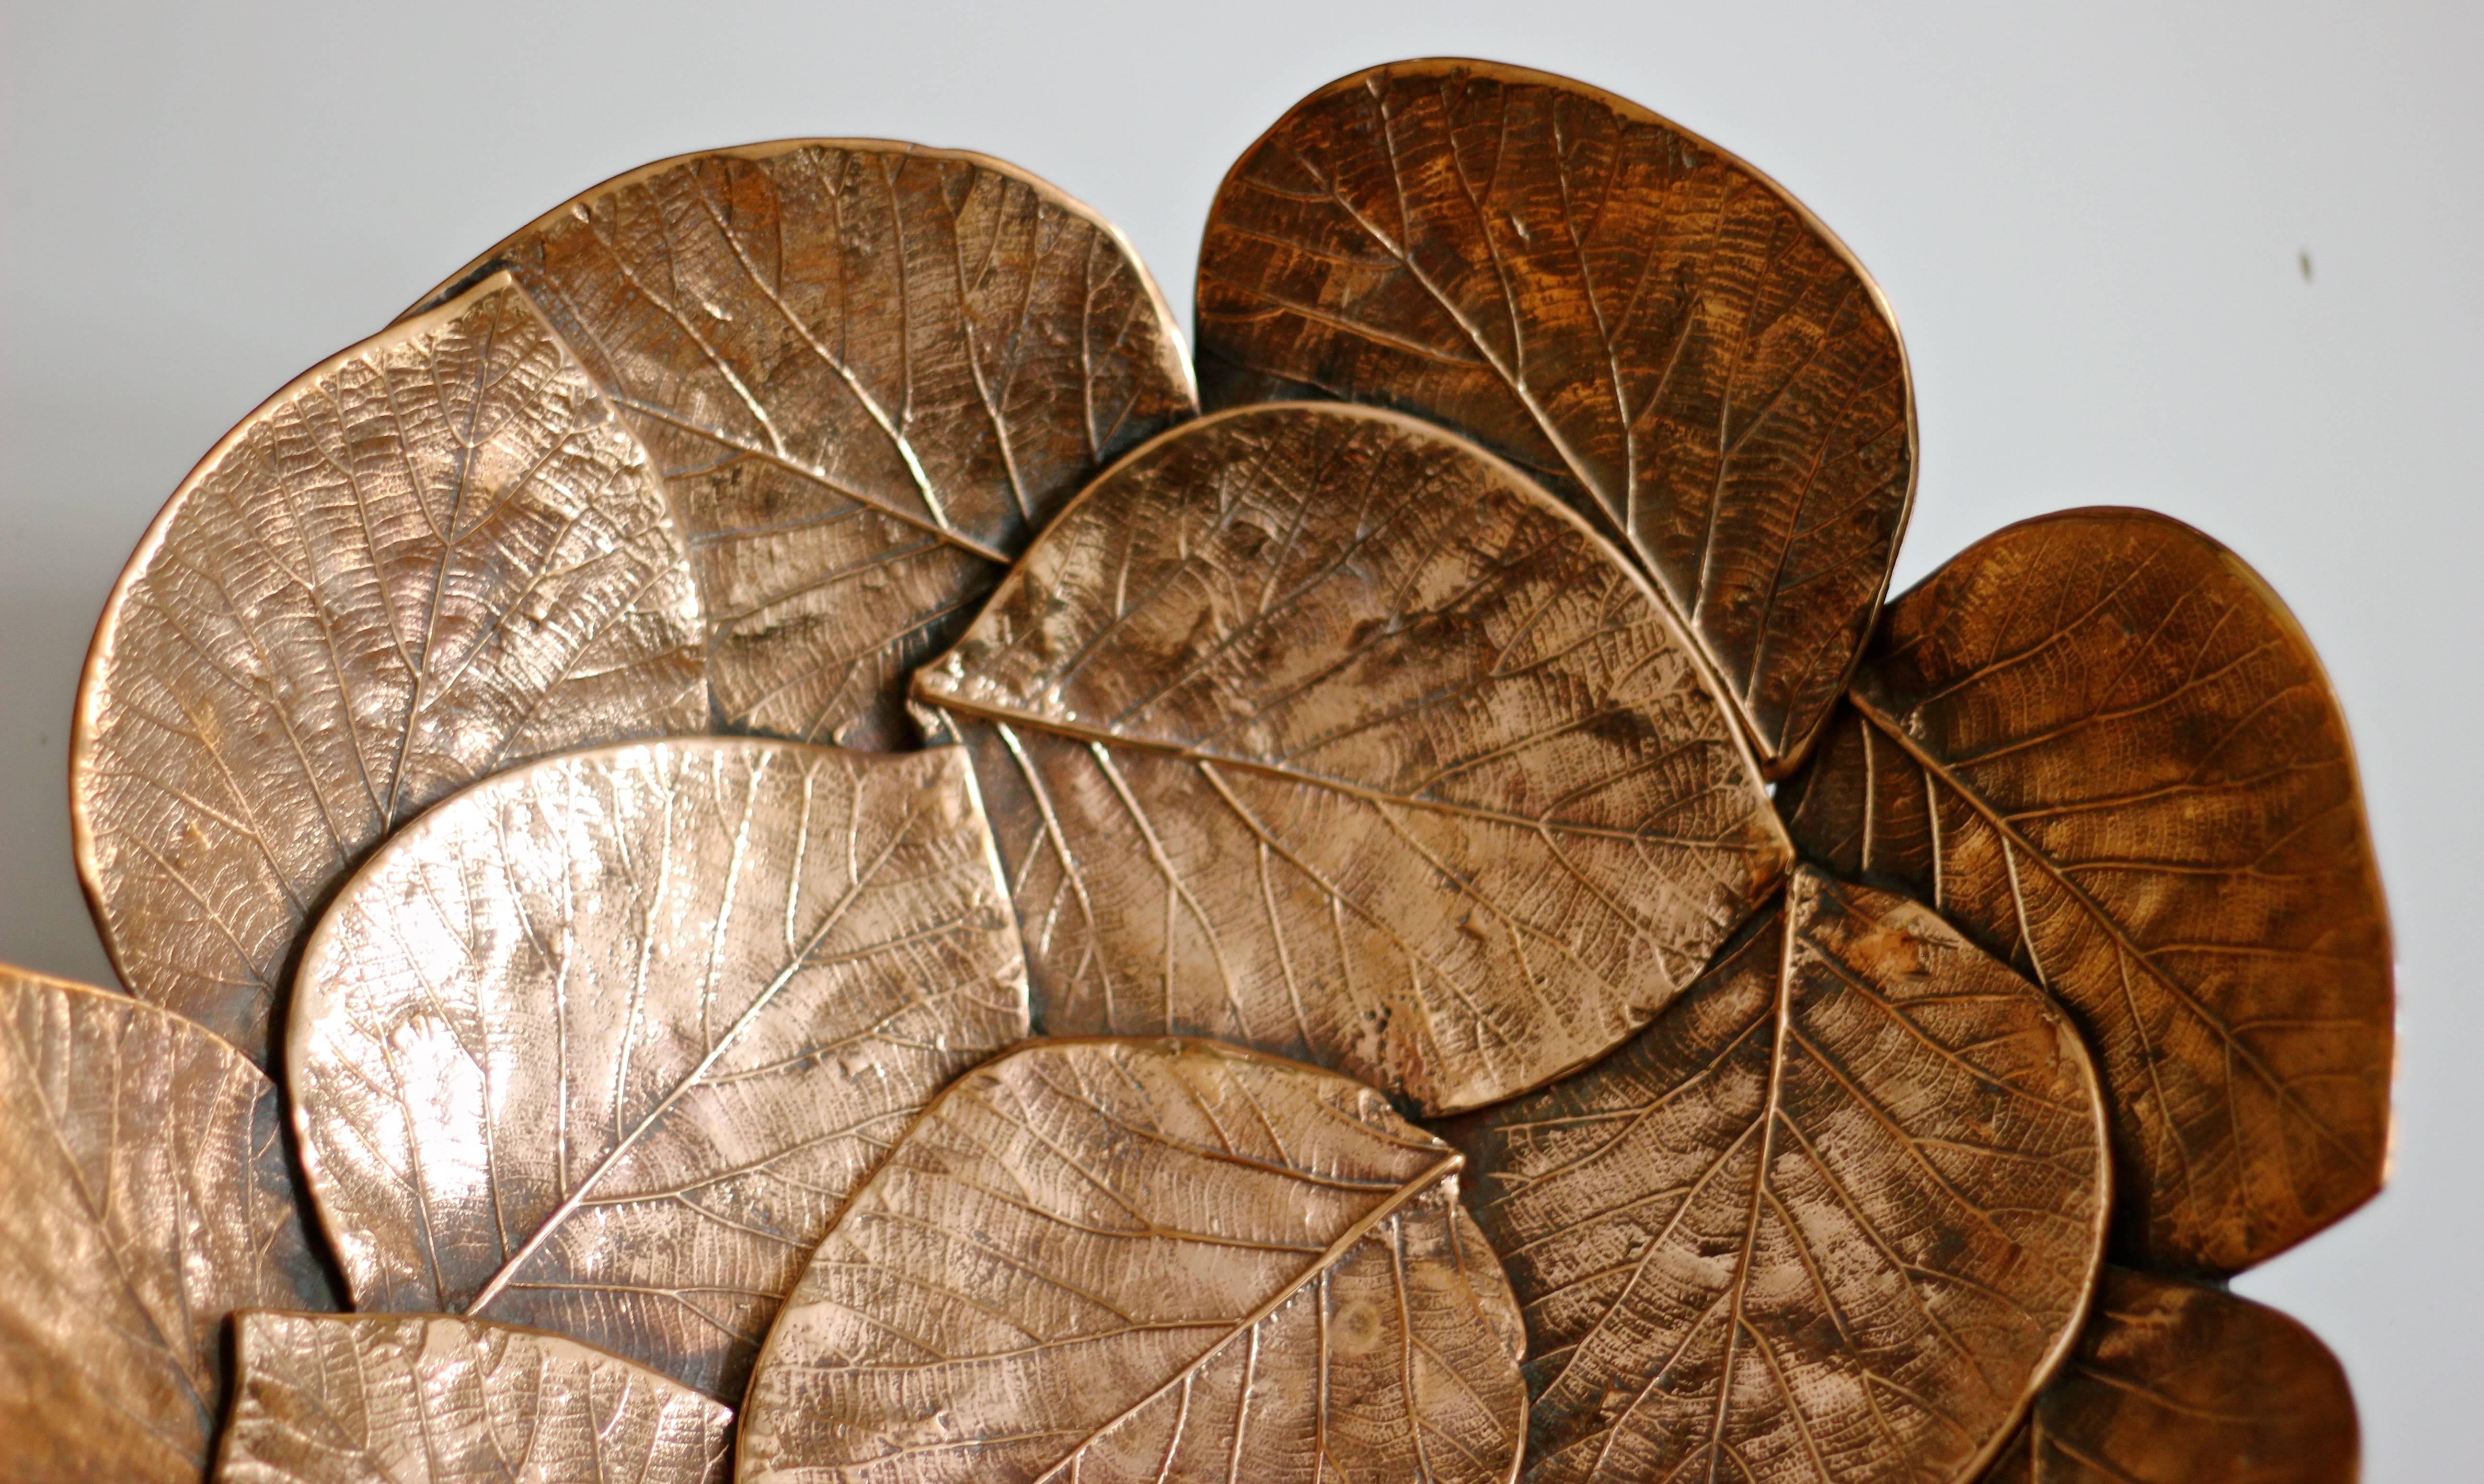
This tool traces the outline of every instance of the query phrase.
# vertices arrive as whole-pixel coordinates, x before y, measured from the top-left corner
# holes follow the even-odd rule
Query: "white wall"
[[[228,424],[310,362],[362,337],[504,231],[608,173],[691,148],[798,134],[872,134],[987,149],[1047,175],[1121,224],[1184,308],[1201,220],[1225,165],[1296,96],[1337,73],[1425,52],[1488,56],[1573,73],[1637,98],[1750,157],[1807,200],[1876,272],[1903,319],[1918,377],[1924,475],[1901,583],[2000,523],[2076,502],[2144,503],[2182,516],[2232,544],[2288,597],[2329,661],[2357,735],[2403,959],[2399,1154],[2393,1190],[2346,1225],[2240,1283],[2311,1322],[2346,1359],[2364,1409],[2369,1479],[2484,1477],[2472,1388],[2483,1377],[2484,999],[2478,841],[2484,497],[2484,8],[2470,4],[2142,4],[1359,3],[974,8],[918,3],[311,6],[6,4],[0,347],[6,362],[0,544],[0,958],[91,979],[105,975],[68,856],[63,742],[82,647],[110,581],[154,508]]]

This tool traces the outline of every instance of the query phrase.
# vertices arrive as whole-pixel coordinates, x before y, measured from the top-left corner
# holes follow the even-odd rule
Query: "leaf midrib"
[[[2221,1017],[2157,961],[2155,956],[2132,938],[2124,925],[2066,874],[2066,868],[2018,831],[2000,811],[1912,735],[1890,713],[1856,688],[1847,697],[1866,721],[1896,742],[1906,755],[1968,803],[2003,839],[2041,868],[2108,936],[2118,949],[2137,962],[2167,995],[2213,1033],[2220,1044],[2245,1063],[2274,1095],[2341,1155],[2360,1161],[2364,1155],[2294,1094],[2292,1086]]]

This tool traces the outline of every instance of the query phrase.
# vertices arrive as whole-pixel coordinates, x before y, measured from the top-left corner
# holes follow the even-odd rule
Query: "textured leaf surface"
[[[442,1315],[331,1316],[256,1312],[238,1318],[236,1396],[216,1475],[221,1484],[723,1484],[728,1472],[731,1410],[667,1378],[562,1337],[509,1326]]]
[[[1208,406],[1316,394],[1390,405],[1462,429],[1536,474],[1636,553],[1665,602],[1698,638],[1771,769],[1798,758],[1835,700],[1869,631],[1905,520],[1914,478],[1913,417],[1903,347],[1879,294],[1842,244],[1781,189],[1732,155],[1627,100],[1552,74],[1486,63],[1438,60],[1393,64],[1341,79],[1300,102],[1232,167],[1211,209],[1199,270],[1200,366]]]
[[[1899,880],[2068,1004],[2098,1053],[2115,1125],[2119,1253],[2144,1266],[2230,1273],[2284,1249],[2354,1208],[2379,1188],[2388,1138],[2393,1012],[2390,934],[2345,725],[2310,646],[2274,593],[2235,556],[2190,527],[2146,511],[2084,510],[2046,516],[1986,537],[1891,607],[1844,714],[1787,810],[1798,841],[1834,869]]]
[[[433,313],[405,323],[307,372],[239,425],[182,485],[147,534],[107,605],[82,682],[71,762],[77,862],[118,972],[135,994],[190,1015],[271,1066],[270,1022],[308,922],[373,845],[412,815],[463,784],[525,757],[590,742],[704,729],[707,715],[689,560],[644,456],[553,332],[502,278]]]
[[[361,1309],[467,1311],[556,1329],[734,1399],[769,1320],[843,1200],[935,1089],[1027,1028],[1022,959],[963,757],[955,748],[890,757],[752,740],[676,740],[577,753],[498,776],[452,799],[399,835],[347,887],[307,949],[296,1003],[290,1077],[311,1186]]]
[[[2336,1357],[2302,1325],[2276,1311],[2216,1289],[2109,1268],[2080,1344],[1984,1479],[1986,1484],[2352,1484],[2358,1477],[2359,1430],[2353,1398]]]
[[[196,1481],[202,1473],[223,1403],[225,1316],[244,1306],[323,1307],[336,1302],[298,1220],[281,1143],[279,1092],[235,1049],[187,1021],[122,996],[0,965],[0,1476],[13,1480]]]
[[[664,160],[596,187],[509,238],[453,282],[504,265],[547,310],[655,454],[691,534],[712,633],[710,681],[727,725],[873,749],[913,744],[903,708],[905,674],[949,645],[1033,531],[1102,465],[1197,408],[1177,328],[1151,280],[1115,229],[1049,185],[987,156],[876,141],[794,141]]]
[[[1805,868],[1795,875],[1784,905],[1756,924],[1680,1002],[1623,1051],[1550,1090],[1446,1130],[1470,1157],[1469,1201],[1525,1309],[1534,1403],[1530,1484],[1657,1484],[1731,1479],[1771,1484],[1963,1479],[1983,1462],[2069,1344],[2101,1259],[2108,1163],[2097,1085],[2072,1027],[2044,997],[1915,903],[1835,881]]]
[[[1458,1204],[1458,1154],[1395,1116],[1374,1091],[1308,1066],[1195,1041],[1040,1041],[979,1068],[938,1098],[840,1217],[771,1333],[745,1405],[740,1471],[743,1481],[838,1480],[843,1484],[1253,1480],[1256,1484],[1335,1479],[1501,1484],[1513,1474],[1525,1419],[1518,1316],[1497,1261]]]
[[[1337,1067],[1437,1111],[1472,1107],[1524,1091],[1601,1054],[1653,1015],[1768,893],[1790,854],[1752,763],[1675,630],[1623,560],[1559,504],[1466,443],[1397,415],[1330,404],[1245,409],[1180,428],[1116,468],[1054,522],[952,654],[917,677],[918,696],[980,724],[969,727],[1050,1032],[1203,1034]]]

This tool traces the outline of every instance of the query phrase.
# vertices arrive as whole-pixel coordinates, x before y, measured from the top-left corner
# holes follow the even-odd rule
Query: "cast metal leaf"
[[[1498,1263],[1457,1202],[1459,1155],[1395,1116],[1377,1093],[1335,1074],[1228,1047],[1177,1040],[1038,1041],[979,1068],[938,1097],[842,1214],[770,1333],[743,1411],[740,1478],[1046,1484],[1103,1480],[1504,1484],[1514,1473],[1526,1419],[1518,1315]]]
[[[446,1315],[311,1315],[259,1311],[236,1319],[236,1395],[215,1476],[220,1484],[724,1484],[729,1469],[731,1409],[661,1375],[571,1340],[526,1329]]]
[[[734,1399],[770,1318],[848,1194],[937,1087],[1027,1029],[1023,962],[964,757],[955,748],[889,757],[752,739],[684,739],[573,753],[487,779],[403,830],[346,887],[305,949],[289,1049],[289,1077],[311,1189],[361,1309],[462,1311],[553,1328]]]
[[[2219,1290],[2120,1269],[2108,1269],[2087,1328],[2059,1376],[2043,1390],[1983,1484],[2353,1484],[2359,1475],[2359,1429],[2353,1398],[2336,1359],[2308,1330],[2282,1313]]]
[[[1529,1484],[1705,1479],[1834,1484],[1971,1477],[2071,1343],[2100,1263],[2107,1210],[2107,1149],[2097,1085],[2072,1025],[2045,997],[1913,902],[1829,878],[1799,868],[1781,905],[1757,922],[1681,1000],[1625,1049],[1567,1082],[1444,1130],[1469,1156],[1469,1201],[1525,1307],[1533,1407]]]
[[[118,973],[139,997],[182,1012],[271,1066],[271,1019],[308,921],[373,845],[412,815],[465,783],[528,756],[585,742],[704,728],[707,715],[689,560],[644,456],[567,350],[506,278],[493,278],[440,310],[404,323],[306,372],[230,433],[176,493],[142,541],[105,607],[81,684],[71,750],[73,832],[79,870]]]
[[[1844,713],[1787,811],[1799,843],[1838,871],[1895,878],[2066,1002],[2097,1050],[2115,1125],[2118,1252],[2144,1266],[2230,1273],[2284,1249],[2354,1208],[2379,1188],[2388,1140],[2393,1002],[2389,929],[2344,722],[2308,641],[2257,574],[2199,531],[2152,512],[2102,509],[2049,514],[1986,537],[1889,607]]]
[[[196,1481],[203,1472],[224,1399],[224,1319],[246,1306],[333,1307],[335,1298],[297,1216],[282,1146],[279,1092],[243,1055],[194,1024],[121,995],[0,965],[0,1476],[13,1480]]]
[[[1396,414],[1332,404],[1245,408],[1180,427],[1120,464],[1054,521],[950,655],[916,677],[917,696],[965,718],[1010,875],[1047,1031],[1202,1034],[1340,1068],[1436,1112],[1473,1107],[1528,1089],[1600,1055],[1654,1014],[1772,887],[1790,854],[1752,761],[1675,629],[1624,560],[1513,470],[1452,436]]]
[[[502,242],[437,293],[499,267],[511,272],[570,339],[661,466],[689,533],[710,626],[710,682],[726,726],[877,749],[914,744],[903,707],[905,674],[949,645],[1035,529],[1106,462],[1196,410],[1196,395],[1174,317],[1127,242],[1104,220],[1045,183],[989,156],[879,141],[790,141],[664,160],[599,185]]]
[[[1380,67],[1335,82],[1298,104],[1234,164],[1212,207],[1199,267],[1200,367],[1207,405],[1317,394],[1389,405],[1455,426],[1529,470],[1638,555],[1665,605],[1697,638],[1773,774],[1800,758],[1846,683],[1886,584],[1914,487],[1914,424],[1904,349],[1880,294],[1842,243],[1779,187],[1732,154],[1627,100],[1561,77],[1498,64],[1434,59]]]

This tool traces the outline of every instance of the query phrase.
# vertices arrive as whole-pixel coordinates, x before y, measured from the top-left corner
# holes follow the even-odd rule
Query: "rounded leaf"
[[[879,756],[751,739],[641,742],[568,755],[496,776],[441,805],[388,844],[345,888],[306,949],[291,1031],[289,1078],[310,1187],[361,1309],[464,1311],[554,1328],[732,1399],[777,1304],[845,1198],[937,1087],[1027,1029],[1022,960],[966,764],[957,749]]]
[[[117,972],[136,995],[185,1013],[272,1066],[271,1020],[309,922],[372,846],[408,818],[467,782],[529,756],[594,742],[705,728],[696,597],[686,549],[644,455],[568,350],[506,278],[494,277],[438,310],[405,322],[307,372],[237,426],[185,481],[148,531],[106,605],[81,682],[71,750],[72,828],[78,867]]]
[[[2359,1428],[2353,1397],[2336,1360],[2310,1331],[2282,1313],[2224,1291],[2110,1268],[2079,1345],[1984,1478],[1986,1484],[2353,1484],[2359,1476]]]
[[[1437,1112],[1470,1108],[1525,1091],[1602,1054],[1657,1012],[1771,888],[1790,855],[1750,756],[1674,627],[1629,566],[1580,520],[1496,458],[1412,418],[1365,408],[1302,404],[1244,409],[1187,424],[1126,458],[1054,521],[950,655],[916,677],[917,696],[964,719],[1012,881],[1047,1031],[1201,1034],[1337,1067]]]
[[[739,1478],[982,1484],[1125,1480],[1311,1484],[1319,1478],[1503,1484],[1513,1473],[1526,1422],[1517,1314],[1497,1261],[1458,1204],[1457,1153],[1397,1117],[1379,1094],[1332,1073],[1227,1047],[1179,1040],[1036,1041],[977,1069],[937,1098],[838,1219],[772,1330],[744,1404]]]
[[[730,1452],[731,1409],[654,1372],[560,1337],[522,1328],[442,1315],[316,1315],[255,1312],[236,1319],[237,1391],[215,1476],[220,1484],[724,1484]]]
[[[596,186],[514,234],[434,293],[505,268],[562,328],[662,470],[691,538],[710,627],[709,679],[725,725],[871,749],[913,745],[903,705],[905,674],[948,645],[1035,530],[1100,467],[1197,408],[1180,335],[1153,281],[1116,229],[1050,185],[989,156],[883,141],[793,140],[662,160]]]
[[[1772,181],[1731,154],[1629,100],[1555,75],[1490,63],[1439,59],[1390,64],[1338,80],[1300,102],[1239,159],[1217,193],[1198,272],[1201,377],[1210,408],[1293,396],[1328,396],[1391,406],[1460,429],[1531,472],[1629,548],[1699,645],[1772,772],[1793,767],[1828,713],[1864,642],[1894,561],[1915,481],[1913,412],[1904,349],[1881,295],[1842,243]]]
[[[201,1478],[223,1406],[226,1316],[244,1306],[332,1307],[336,1299],[299,1221],[282,1144],[279,1092],[240,1052],[188,1021],[121,995],[0,965],[0,1471],[12,1478],[188,1482]]]
[[[2073,1028],[2043,995],[1904,898],[1834,881],[1806,868],[1796,873],[1782,905],[1753,925],[1683,999],[1625,1049],[1567,1082],[1445,1130],[1470,1158],[1469,1203],[1505,1265],[1526,1318],[1534,1409],[1527,1481],[1543,1484],[1709,1478],[1812,1484],[1971,1478],[2071,1343],[2098,1270],[2107,1213],[2107,1153],[2097,1084]]]
[[[2150,512],[2095,508],[2047,515],[1986,537],[1891,606],[1843,715],[1809,773],[1782,798],[1797,840],[1832,869],[1898,880],[2066,1003],[2097,1051],[2114,1120],[2118,1254],[2138,1265],[2227,1274],[2264,1259],[2343,1216],[2379,1189],[2387,1156],[2394,1014],[2390,931],[2345,723],[2310,645],[2274,592],[2233,554],[2190,526]]]

